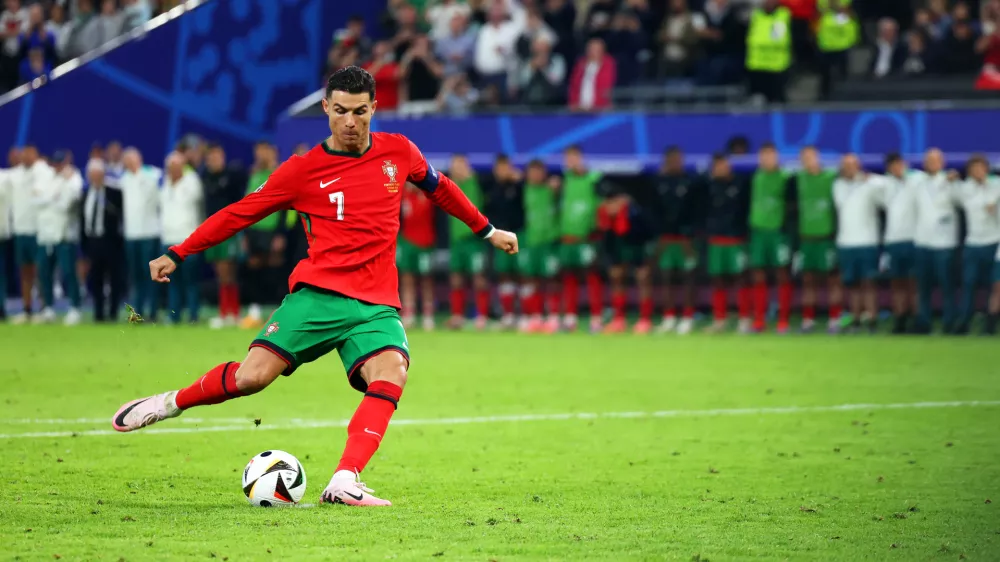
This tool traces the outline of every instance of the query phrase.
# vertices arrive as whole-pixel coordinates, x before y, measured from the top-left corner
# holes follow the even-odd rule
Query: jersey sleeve
[[[269,178],[255,190],[238,201],[225,207],[206,219],[185,241],[170,248],[167,255],[176,262],[181,262],[188,256],[204,251],[226,240],[238,232],[252,225],[276,211],[293,208],[296,196],[290,162],[286,162],[271,174]]]
[[[487,239],[495,230],[488,220],[454,182],[433,168],[431,164],[427,162],[420,150],[409,140],[405,138],[409,151],[409,167],[406,180],[412,183],[425,193],[432,202],[450,215],[460,220],[479,236]]]

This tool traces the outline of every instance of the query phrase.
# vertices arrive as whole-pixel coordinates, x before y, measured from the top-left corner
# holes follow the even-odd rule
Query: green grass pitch
[[[141,433],[114,435],[108,420],[123,401],[188,384],[214,364],[243,357],[251,333],[184,327],[1,327],[0,445],[4,454],[0,487],[0,560],[376,560],[665,559],[688,560],[997,560],[1000,554],[1000,348],[994,339],[944,338],[723,336],[661,337],[523,336],[508,334],[412,333],[412,373],[396,418],[363,480],[396,505],[386,509],[353,509],[339,506],[287,509],[252,509],[240,491],[240,471],[251,456],[266,449],[280,448],[299,456],[309,476],[305,502],[315,503],[342,451],[345,424],[359,401],[334,355],[304,368],[259,395],[192,411]]]

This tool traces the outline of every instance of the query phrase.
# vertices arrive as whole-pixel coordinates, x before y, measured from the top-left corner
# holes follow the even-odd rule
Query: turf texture
[[[184,416],[126,436],[110,432],[110,416],[126,400],[186,385],[219,362],[242,358],[252,333],[185,327],[131,326],[65,328],[0,326],[3,360],[0,364],[0,444],[4,460],[0,483],[0,560],[365,560],[388,559],[495,560],[665,559],[688,560],[997,560],[1000,556],[1000,346],[995,339],[724,335],[680,337],[411,333],[413,360],[409,384],[382,447],[363,477],[367,484],[396,505],[386,509],[356,509],[339,506],[267,509],[249,507],[240,490],[240,472],[250,457],[266,449],[283,449],[299,457],[309,478],[305,502],[315,503],[340,455],[347,421],[361,397],[349,387],[335,355],[307,366],[255,396],[186,412]]]

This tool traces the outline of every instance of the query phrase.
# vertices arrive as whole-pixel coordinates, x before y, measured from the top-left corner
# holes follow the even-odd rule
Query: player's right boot
[[[321,496],[320,503],[338,504],[361,507],[374,506],[392,506],[391,502],[373,496],[374,491],[361,482],[356,475],[345,476],[341,473],[347,471],[338,471],[333,477]]]
[[[128,432],[136,430],[166,419],[179,416],[182,410],[176,406],[174,401],[177,391],[168,392],[132,401],[125,404],[118,410],[112,419],[112,425],[115,430],[121,432]]]
[[[668,333],[673,332],[677,329],[678,321],[676,316],[672,315],[665,315],[657,329],[657,333]]]
[[[578,326],[578,318],[576,314],[566,314],[563,319],[563,324],[562,329],[567,332],[571,333],[576,331]]]
[[[680,335],[688,335],[693,331],[694,327],[694,319],[689,317],[685,317],[680,320],[677,327],[677,333]]]

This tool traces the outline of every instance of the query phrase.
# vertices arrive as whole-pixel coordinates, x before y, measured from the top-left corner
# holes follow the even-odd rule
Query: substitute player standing
[[[485,276],[485,264],[486,254],[480,242],[473,238],[472,234],[463,222],[455,217],[449,221],[450,242],[449,249],[449,259],[451,294],[450,298],[451,318],[448,325],[453,329],[461,328],[465,323],[466,299],[466,282],[471,276],[471,283],[475,293],[476,309],[475,326],[485,327],[487,322],[490,302],[489,286]],[[477,207],[482,206],[484,200],[482,188],[466,157],[461,155],[454,155],[451,160],[449,172],[457,185],[471,203]]]
[[[484,187],[486,199],[485,208],[489,215],[503,224],[514,232],[519,232],[524,223],[522,175],[511,163],[506,155],[501,154],[496,157],[492,175],[486,179]],[[492,269],[497,278],[498,291],[502,314],[500,324],[501,329],[513,330],[518,324],[515,314],[515,303],[517,295],[517,258],[501,251],[492,256]],[[489,309],[490,300],[488,292],[483,303],[477,294],[477,309]],[[485,327],[477,320],[477,328]]]
[[[422,301],[422,327],[426,330],[433,330],[435,326],[434,317],[434,283],[431,275],[432,261],[436,237],[435,226],[435,208],[432,202],[418,186],[408,182],[405,187],[402,199],[402,219],[401,236],[397,246],[396,263],[400,272],[402,305],[402,319],[405,328],[413,327],[416,317],[418,284]]]
[[[322,495],[322,501],[357,506],[392,505],[359,482],[359,475],[376,451],[405,386],[409,361],[408,342],[400,320],[395,253],[403,186],[408,180],[424,190],[433,201],[494,246],[517,254],[517,236],[494,228],[453,182],[433,169],[414,144],[402,135],[369,132],[374,109],[375,81],[368,72],[352,65],[330,75],[322,105],[329,118],[332,135],[302,157],[294,156],[281,165],[256,191],[208,218],[190,237],[150,263],[151,276],[164,283],[187,257],[214,246],[271,213],[287,208],[299,211],[310,245],[308,258],[298,264],[289,279],[290,292],[254,340],[244,361],[218,364],[187,388],[126,402],[112,418],[114,429],[128,432],[177,415],[194,406],[214,404],[260,391],[283,374],[289,375],[298,367],[337,349],[352,387],[366,394],[348,426],[347,446],[335,473]]]
[[[897,152],[886,156],[885,193],[885,206],[886,218],[884,243],[884,254],[891,287],[894,319],[893,334],[904,334],[909,330],[908,325],[916,305],[916,292],[913,274],[914,260],[914,246],[913,241],[916,222],[916,208],[913,187],[908,180],[906,161]]]
[[[707,200],[705,222],[705,230],[708,237],[708,273],[712,280],[712,304],[714,321],[709,331],[717,333],[725,330],[726,326],[729,287],[736,286],[739,318],[739,331],[744,334],[751,331],[749,290],[745,286],[743,277],[746,267],[745,247],[749,206],[749,189],[745,180],[732,172],[731,164],[724,154],[713,155],[705,196]]]
[[[988,161],[982,155],[975,155],[967,162],[967,180],[953,183],[953,188],[959,204],[965,212],[966,224],[965,244],[962,253],[962,288],[960,295],[959,317],[953,331],[956,335],[968,333],[975,312],[974,307],[978,289],[982,286],[987,286],[992,275],[993,263],[1000,238],[1000,178],[990,177]]]
[[[562,187],[560,224],[561,233],[560,266],[563,272],[564,311],[563,330],[576,331],[577,321],[580,276],[585,274],[591,315],[590,330],[595,333],[602,331],[603,293],[602,280],[596,269],[596,251],[594,239],[597,233],[596,226],[597,210],[606,187],[603,181],[603,173],[586,169],[581,149],[575,145],[564,150],[564,169]]]
[[[558,270],[558,258],[556,254],[558,241],[558,230],[556,201],[559,185],[557,177],[549,178],[545,164],[539,160],[533,160],[527,166],[523,196],[524,210],[523,247],[519,253],[517,266],[522,280],[522,313],[527,316],[527,320],[522,327],[523,331],[555,333],[559,328],[558,320],[560,297],[559,287],[552,282]],[[543,301],[547,301],[549,316],[543,323]]]
[[[759,332],[765,329],[766,315],[769,302],[768,278],[769,274],[774,277],[778,290],[778,315],[777,332],[787,334],[792,296],[792,288],[789,277],[790,251],[786,235],[783,229],[786,224],[786,203],[788,176],[780,167],[777,149],[773,143],[766,143],[760,147],[758,155],[759,165],[751,180],[751,199],[749,220],[750,232],[749,260],[752,272],[754,313],[753,330]]]
[[[878,209],[884,204],[885,180],[880,177],[866,174],[861,169],[857,155],[847,154],[842,158],[840,177],[834,182],[834,200],[837,208],[838,226],[837,242],[838,256],[841,267],[841,279],[848,293],[852,318],[850,329],[855,332],[863,325],[873,333],[876,327],[876,290],[875,281],[878,271],[878,249],[880,238],[878,219]]]

